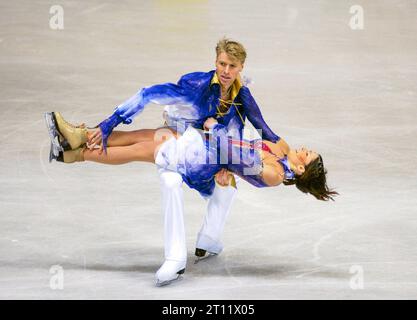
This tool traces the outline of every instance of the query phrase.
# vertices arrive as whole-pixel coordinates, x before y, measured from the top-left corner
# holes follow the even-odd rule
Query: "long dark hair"
[[[329,189],[326,182],[326,177],[327,171],[324,167],[322,158],[319,154],[318,158],[313,161],[306,166],[303,175],[296,175],[295,179],[289,180],[285,180],[282,182],[286,185],[291,185],[295,184],[298,189],[304,193],[310,193],[319,200],[326,201],[330,200],[334,201],[333,196],[338,195],[336,191]]]

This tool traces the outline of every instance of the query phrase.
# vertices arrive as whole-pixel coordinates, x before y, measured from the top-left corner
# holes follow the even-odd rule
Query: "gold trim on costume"
[[[239,73],[232,85],[231,98],[232,102],[236,98],[240,90],[243,86],[241,78]],[[216,72],[215,72],[212,78],[210,85],[217,84],[221,85],[221,84],[218,77]]]
[[[243,85],[242,82],[240,75],[238,75],[233,83],[231,87],[231,100],[227,100],[227,101],[220,98],[219,99],[220,104],[217,107],[216,116],[218,117],[222,117],[226,115],[228,113],[231,106],[234,106],[239,116],[239,117],[243,124],[245,124],[245,122],[240,112],[239,111],[237,106],[242,105],[241,103],[235,103],[234,101]],[[210,85],[214,84],[218,84],[221,85],[218,77],[216,72],[215,72],[212,78]],[[218,108],[221,106],[221,108],[227,111],[222,111]]]
[[[231,87],[231,100],[227,101],[219,98],[219,104],[216,108],[216,116],[221,117],[225,116],[228,113],[231,106],[234,106],[243,124],[246,124],[241,114],[238,109],[238,107],[242,103],[235,103],[234,101],[243,85],[240,75],[238,75],[233,83]],[[229,185],[237,189],[236,179],[232,173],[229,181]],[[221,85],[218,77],[216,72],[215,72],[211,81],[210,85],[216,84]],[[222,112],[220,109],[220,105],[226,111]]]

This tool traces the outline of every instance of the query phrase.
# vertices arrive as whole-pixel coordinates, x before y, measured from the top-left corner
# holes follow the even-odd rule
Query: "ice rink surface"
[[[0,1],[0,180],[0,299],[415,299],[417,295],[417,89],[417,1],[236,1],[159,0],[155,1]],[[249,53],[243,73],[254,81],[250,88],[271,128],[295,147],[304,145],[321,153],[328,171],[328,183],[341,194],[334,202],[321,202],[290,187],[259,189],[242,182],[224,233],[225,250],[218,256],[194,265],[194,245],[207,205],[197,192],[184,186],[188,253],[187,269],[182,280],[163,288],[154,287],[153,277],[163,260],[163,226],[158,175],[154,165],[141,163],[113,166],[85,163],[70,165],[48,162],[49,140],[43,117],[45,111],[59,111],[71,122],[95,125],[113,112],[114,108],[144,86],[165,82],[176,82],[183,73],[214,70],[215,44],[224,35],[242,42]],[[160,106],[151,105],[129,126],[120,125],[120,129],[155,128],[162,123]],[[352,30],[350,20],[357,14],[349,9],[358,3],[363,7],[364,29]],[[64,14],[64,29],[52,29],[55,5],[60,5]]]

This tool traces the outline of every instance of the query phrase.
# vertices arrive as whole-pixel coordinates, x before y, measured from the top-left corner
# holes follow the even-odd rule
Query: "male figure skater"
[[[208,72],[196,72],[184,75],[177,84],[167,83],[144,88],[125,102],[117,107],[112,115],[98,125],[99,129],[89,135],[88,144],[92,149],[98,144],[102,150],[106,151],[107,139],[115,127],[122,122],[126,124],[132,123],[132,118],[141,112],[148,103],[153,103],[165,105],[165,114],[166,125],[174,128],[178,133],[183,133],[189,125],[202,130],[205,120],[212,117],[216,118],[219,123],[227,126],[229,131],[234,129],[242,138],[246,117],[260,131],[263,139],[275,142],[279,139],[266,124],[258,107],[248,88],[243,84],[240,76],[246,57],[246,51],[240,43],[226,39],[222,39],[216,45],[216,70]],[[184,273],[187,257],[183,216],[183,194],[182,185],[183,181],[191,187],[192,181],[185,181],[179,173],[160,168],[158,168],[162,192],[162,206],[165,219],[164,228],[165,261],[156,274],[156,284],[159,286],[167,284],[177,279],[179,274]],[[219,254],[222,250],[221,236],[236,193],[236,183],[233,175],[224,170],[217,173],[216,180],[220,185],[216,185],[208,201],[207,210],[202,226],[197,237],[195,255],[201,258],[207,254]],[[58,118],[58,127],[63,128],[68,124]],[[71,128],[71,130],[79,130],[81,136],[83,128]]]

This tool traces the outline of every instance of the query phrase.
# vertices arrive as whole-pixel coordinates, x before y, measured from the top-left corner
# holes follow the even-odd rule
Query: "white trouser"
[[[164,216],[164,234],[165,256],[165,260],[185,261],[187,257],[187,251],[186,246],[183,207],[183,200],[182,179],[181,175],[175,172],[159,167],[158,171],[160,178],[162,194],[162,208]],[[231,207],[237,191],[234,187],[223,187],[216,185],[213,194],[208,201],[207,212],[201,229],[198,235],[196,247],[214,253],[220,253],[224,247],[220,241],[222,235],[226,219],[230,212]]]
[[[232,204],[237,192],[236,188],[229,186],[223,187],[216,184],[216,186],[213,193],[209,199],[206,214],[204,218],[203,224],[198,235],[196,243],[196,248],[207,250],[209,252],[219,254],[223,249],[223,245],[221,242],[221,236],[222,236],[226,220],[231,210]]]
[[[173,171],[167,170],[163,168],[158,168],[160,178],[162,195],[162,209],[164,217],[164,238],[165,260],[186,261],[187,255],[183,209],[183,196],[182,183],[183,181],[181,175]]]

